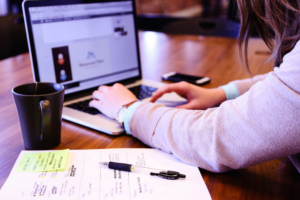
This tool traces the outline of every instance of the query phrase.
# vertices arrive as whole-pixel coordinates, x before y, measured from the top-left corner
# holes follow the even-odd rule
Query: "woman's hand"
[[[95,99],[90,102],[89,106],[97,109],[107,116],[114,119],[116,118],[118,110],[124,105],[136,100],[137,100],[136,96],[131,92],[124,86],[118,83],[117,83],[112,86],[113,87],[107,86],[100,86],[97,90],[93,92],[93,98]]]
[[[191,109],[205,109],[210,108],[216,106],[220,104],[226,100],[226,96],[224,91],[220,88],[211,89],[207,89],[185,82],[178,82],[180,83],[169,84],[165,85],[157,90],[154,94],[150,102],[154,102],[164,94],[166,93],[175,92],[182,97],[187,99],[188,103],[180,106],[176,108]]]

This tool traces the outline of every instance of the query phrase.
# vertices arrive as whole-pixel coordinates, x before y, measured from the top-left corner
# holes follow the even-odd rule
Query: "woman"
[[[165,93],[173,91],[188,99],[188,103],[178,108],[168,108],[160,104],[135,102],[137,98],[123,86],[118,83],[111,87],[103,86],[93,93],[94,100],[90,102],[90,106],[98,109],[111,118],[116,118],[118,112],[122,105],[130,104],[124,119],[125,130],[148,145],[166,152],[171,153],[183,161],[210,171],[219,172],[246,167],[277,158],[289,156],[299,171],[300,165],[298,160],[300,151],[300,86],[300,41],[300,0],[238,0],[241,18],[241,29],[239,38],[240,52],[244,49],[242,55],[245,65],[249,71],[247,56],[247,47],[249,36],[255,26],[264,41],[273,52],[272,56],[275,60],[275,67],[273,72],[244,80],[234,81],[222,87],[213,89],[204,89],[184,82],[175,84],[166,85],[155,93],[151,101],[153,102]],[[212,107],[221,104],[217,109]]]

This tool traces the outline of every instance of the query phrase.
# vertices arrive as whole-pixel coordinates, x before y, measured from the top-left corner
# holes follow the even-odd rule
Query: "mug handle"
[[[50,102],[47,100],[42,100],[44,101],[40,101],[40,107],[42,119],[42,126],[41,133],[40,137],[41,141],[46,142],[48,140],[49,140],[51,132],[51,124],[52,118],[51,113]]]

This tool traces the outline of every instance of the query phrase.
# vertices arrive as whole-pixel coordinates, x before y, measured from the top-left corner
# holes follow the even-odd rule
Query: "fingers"
[[[92,100],[91,102],[90,100],[89,107],[90,107],[97,108],[95,109],[101,110],[102,106],[102,102],[98,100]]]
[[[127,89],[125,86],[119,83],[115,83],[113,86],[109,86],[103,85],[99,86],[98,91],[102,92],[103,93],[108,93],[112,91],[113,90],[118,90]]]
[[[157,92],[153,93],[153,95],[150,101],[150,102],[154,102],[159,98],[162,96],[163,96],[163,94],[171,92],[171,87],[170,85],[166,85],[162,87],[155,91]]]
[[[105,92],[107,92],[108,91],[110,87],[105,85],[101,85],[100,87],[99,85],[98,91]]]
[[[104,85],[99,86],[98,90],[94,91],[92,95],[94,99],[102,100],[104,99],[106,94],[111,90],[114,88],[122,87],[124,85],[122,85],[118,83],[117,83],[112,86],[112,87]]]
[[[195,106],[193,102],[189,102],[189,103],[182,105],[181,105],[175,108],[179,109],[183,109],[194,110],[195,108]]]
[[[120,87],[125,88],[125,86],[119,83],[116,83],[112,86],[115,88],[122,88]]]
[[[98,91],[94,91],[92,95],[94,100],[90,101],[89,106],[95,108],[99,110],[101,110],[102,104],[101,98],[102,100],[104,97],[103,91],[102,93],[100,90],[96,90]]]
[[[187,86],[188,83],[184,82],[178,82],[180,83],[168,84],[163,86],[156,91],[153,95],[150,101],[151,102],[155,102],[155,101],[166,93],[176,92],[179,95],[183,97],[187,96],[185,95]]]
[[[102,91],[98,90],[96,91],[94,91],[92,95],[94,99],[100,100],[104,98],[104,93]]]

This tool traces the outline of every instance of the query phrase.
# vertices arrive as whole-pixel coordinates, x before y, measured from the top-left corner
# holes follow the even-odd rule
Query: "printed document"
[[[69,152],[64,170],[34,172],[17,170],[24,154],[33,153],[52,152],[50,151],[22,151],[19,156],[6,182],[3,186],[0,192],[0,199],[19,200],[26,199],[53,199],[57,200],[61,199],[88,200],[115,200],[119,199],[126,200],[168,199],[211,200],[210,195],[198,168],[184,163],[171,155],[155,149],[102,149],[98,150],[69,150]],[[125,163],[143,167],[166,170],[176,171],[186,175],[186,178],[181,178],[177,180],[169,180],[147,174],[131,172],[126,172],[117,170],[113,170],[101,165],[102,162],[109,162],[109,161]]]

